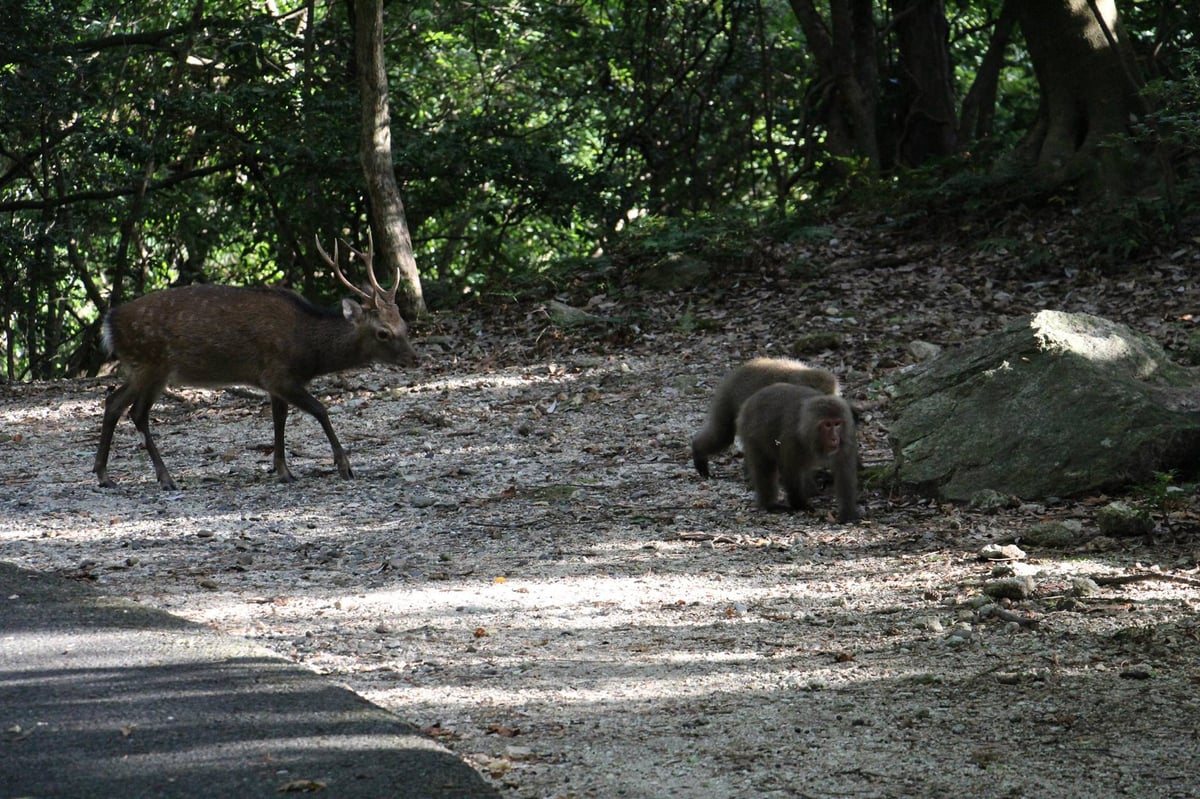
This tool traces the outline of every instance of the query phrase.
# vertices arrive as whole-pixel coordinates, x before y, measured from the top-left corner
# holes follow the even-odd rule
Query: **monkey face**
[[[820,444],[823,451],[826,455],[832,454],[841,448],[841,443],[843,432],[843,418],[839,417],[826,417],[821,419],[818,426]]]

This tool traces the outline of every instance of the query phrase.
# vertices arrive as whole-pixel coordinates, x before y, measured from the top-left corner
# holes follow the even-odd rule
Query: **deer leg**
[[[171,477],[152,438],[149,427],[149,412],[151,407],[159,394],[159,390],[148,392],[144,390],[133,401],[131,413],[131,417],[137,429],[142,433],[146,449],[153,463],[157,480],[164,490],[177,490],[177,486]]]
[[[98,477],[101,487],[113,487],[117,484],[107,476],[107,463],[116,425],[123,413],[133,401],[134,390],[130,383],[125,383],[106,397],[100,440],[93,467],[93,471]]]
[[[316,418],[326,435],[332,448],[334,461],[342,478],[351,479],[353,475],[347,455],[341,446],[330,422],[327,411],[323,404],[302,388],[297,388],[288,395],[287,399],[292,404]]]
[[[278,480],[283,483],[290,483],[296,480],[287,465],[284,438],[285,425],[288,413],[288,403],[282,399],[272,395],[271,400],[272,415],[274,430],[274,447],[273,454],[274,468]]]

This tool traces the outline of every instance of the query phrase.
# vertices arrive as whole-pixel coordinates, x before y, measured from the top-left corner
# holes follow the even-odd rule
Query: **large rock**
[[[1017,321],[1001,332],[951,350],[900,375],[890,387],[895,421],[889,429],[899,479],[948,499],[963,500],[986,488],[1030,499],[1069,495],[1146,480],[1156,471],[1195,467],[1200,460],[1200,373],[1171,363],[1157,344],[1122,325],[1092,315],[1042,311]]]

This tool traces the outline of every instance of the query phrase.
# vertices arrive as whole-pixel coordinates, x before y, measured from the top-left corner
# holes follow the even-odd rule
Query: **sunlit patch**
[[[5,432],[15,433],[20,432],[20,427],[29,427],[33,433],[69,421],[76,421],[82,416],[93,416],[98,420],[102,410],[102,396],[98,393],[95,398],[73,398],[51,403],[14,403],[0,409],[0,423],[10,430]]]

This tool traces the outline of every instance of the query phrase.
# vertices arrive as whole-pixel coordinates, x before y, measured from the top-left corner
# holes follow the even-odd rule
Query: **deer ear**
[[[362,307],[356,302],[348,298],[342,299],[342,309],[344,317],[349,320],[354,321],[362,317],[364,314]]]

